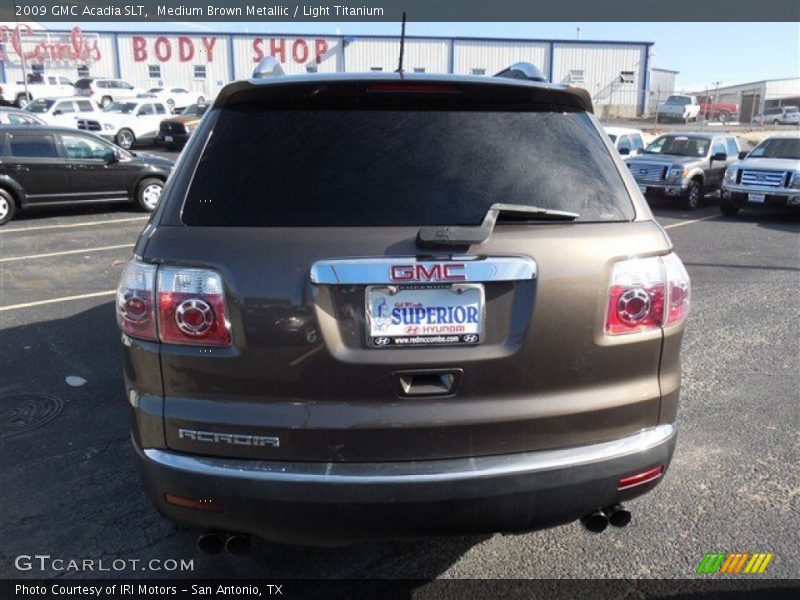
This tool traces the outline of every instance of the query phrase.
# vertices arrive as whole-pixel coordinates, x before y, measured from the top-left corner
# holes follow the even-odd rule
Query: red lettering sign
[[[20,24],[12,29],[6,26],[0,27],[0,43],[10,43],[16,54],[20,59],[32,60],[43,62],[47,60],[60,61],[96,61],[102,58],[98,39],[85,39],[80,28],[74,27],[65,41],[39,41],[31,50],[23,51],[23,36],[30,38],[37,35],[28,24]],[[4,47],[0,52],[0,60],[9,60]],[[30,44],[24,44],[29,48]]]
[[[210,38],[210,39],[204,36],[201,39],[204,47],[206,51],[207,58],[207,62],[213,62],[213,55],[214,49],[217,39],[216,37]]]
[[[158,60],[162,62],[167,62],[171,58],[172,50],[171,45],[169,41],[166,37],[161,36],[156,39],[154,48],[155,50],[155,55]]]
[[[269,38],[269,54],[265,53],[265,42],[264,38],[258,37],[253,39],[252,45],[253,55],[252,63],[258,63],[267,55],[273,56],[283,64],[287,61],[286,39]],[[297,38],[292,42],[291,53],[291,57],[294,62],[298,64],[304,64],[309,60],[310,50],[310,41],[302,38]],[[314,39],[314,59],[317,64],[321,63],[323,59],[329,50],[328,42],[324,39]]]
[[[135,62],[142,62],[146,60],[148,56],[146,46],[146,39],[140,36],[132,36],[133,57]]]
[[[182,36],[178,38],[178,48],[179,60],[182,62],[186,62],[191,61],[194,56],[194,45],[190,38]]]

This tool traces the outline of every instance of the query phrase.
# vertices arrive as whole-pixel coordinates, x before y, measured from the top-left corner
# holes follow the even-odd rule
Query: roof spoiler
[[[255,68],[252,75],[252,79],[259,79],[276,76],[283,76],[284,72],[278,60],[271,56],[267,56],[262,59]]]
[[[547,81],[547,80],[539,69],[531,63],[525,62],[518,62],[495,74],[494,76],[497,77],[543,82]]]

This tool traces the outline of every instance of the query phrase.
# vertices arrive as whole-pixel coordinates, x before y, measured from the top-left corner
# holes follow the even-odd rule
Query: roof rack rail
[[[255,68],[252,75],[253,79],[260,79],[275,76],[281,76],[285,74],[278,60],[271,56],[267,56],[262,59]]]
[[[538,81],[542,82],[547,81],[543,74],[537,67],[530,63],[526,62],[518,62],[499,72],[494,75],[496,77],[534,81]]]

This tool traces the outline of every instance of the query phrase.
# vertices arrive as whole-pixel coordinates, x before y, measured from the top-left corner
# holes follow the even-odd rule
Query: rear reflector
[[[225,511],[222,505],[212,500],[206,499],[192,499],[169,494],[165,494],[165,499],[167,503],[188,508],[209,512],[215,512],[220,513]]]
[[[658,466],[639,473],[621,478],[618,482],[618,490],[624,490],[649,483],[661,477],[664,469],[663,465]]]

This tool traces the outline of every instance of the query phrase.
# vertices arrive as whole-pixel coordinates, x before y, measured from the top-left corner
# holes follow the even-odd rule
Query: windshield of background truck
[[[682,156],[701,157],[706,156],[710,142],[710,140],[706,138],[687,136],[679,136],[666,135],[658,138],[645,148],[645,153],[652,154],[658,154]]]
[[[800,160],[800,138],[785,138],[783,139],[768,139],[764,141],[748,154],[748,158],[766,158],[787,159]]]

